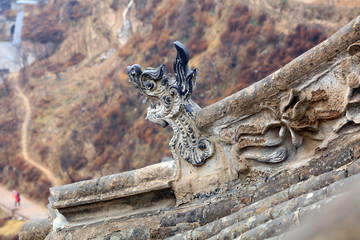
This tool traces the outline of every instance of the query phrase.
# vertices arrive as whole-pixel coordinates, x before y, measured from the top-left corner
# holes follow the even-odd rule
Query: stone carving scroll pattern
[[[225,124],[219,135],[221,142],[230,146],[231,150],[230,160],[232,168],[241,173],[248,171],[252,161],[271,164],[283,162],[292,154],[296,154],[299,149],[303,146],[305,141],[319,142],[319,146],[325,145],[325,139],[333,137],[345,127],[351,123],[360,124],[360,43],[356,42],[348,47],[346,55],[342,55],[332,61],[332,65],[322,73],[307,79],[284,93],[280,93],[278,98],[268,99],[260,104],[260,111],[253,115],[245,117],[238,121],[232,120],[235,124]]]
[[[150,99],[151,103],[147,110],[147,115],[146,119],[163,127],[170,125],[174,131],[174,135],[170,141],[169,146],[172,152],[174,158],[177,162],[183,159],[195,166],[201,165],[214,154],[214,146],[211,140],[207,137],[201,135],[194,122],[194,112],[201,108],[191,100],[191,95],[196,85],[196,79],[197,69],[190,70],[188,66],[189,54],[185,46],[177,40],[174,44],[177,51],[177,55],[174,64],[175,79],[169,74],[165,74],[165,65],[163,64],[157,68],[147,68],[144,70],[137,64],[127,67],[126,73],[129,77],[129,80],[146,96]]]

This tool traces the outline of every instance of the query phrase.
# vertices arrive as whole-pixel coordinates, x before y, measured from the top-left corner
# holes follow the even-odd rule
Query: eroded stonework
[[[324,150],[329,142],[340,136],[345,132],[359,130],[359,114],[360,90],[359,63],[360,51],[358,42],[348,46],[347,53],[332,60],[325,70],[305,78],[302,84],[294,87],[274,98],[269,98],[259,104],[259,111],[236,121],[231,120],[221,127],[219,136],[222,142],[231,146],[231,166],[239,172],[247,171],[252,164],[251,161],[256,161],[264,163],[280,163],[302,151],[310,144]]]

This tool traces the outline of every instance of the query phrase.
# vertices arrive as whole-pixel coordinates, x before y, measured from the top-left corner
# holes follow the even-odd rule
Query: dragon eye
[[[149,81],[145,83],[145,84],[147,88],[147,89],[152,90],[153,90],[155,86],[154,83],[153,83]]]

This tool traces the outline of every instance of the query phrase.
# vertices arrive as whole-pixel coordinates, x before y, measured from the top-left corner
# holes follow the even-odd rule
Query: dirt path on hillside
[[[30,123],[31,117],[32,112],[29,99],[26,96],[20,88],[18,84],[18,74],[16,73],[17,74],[12,74],[11,77],[13,81],[17,96],[21,98],[23,102],[23,106],[25,110],[25,115],[24,120],[22,124],[21,135],[21,143],[22,155],[25,161],[29,163],[39,170],[45,174],[47,178],[52,184],[52,186],[57,186],[61,185],[61,181],[48,169],[43,166],[30,157],[28,153],[28,128]]]
[[[15,215],[19,215],[28,219],[40,219],[47,218],[48,214],[48,212],[45,206],[42,206],[35,203],[22,196],[20,196],[21,200],[20,202],[21,206],[19,207],[14,207],[14,199],[11,191],[8,190],[1,186],[0,187],[0,207],[7,211],[8,212],[15,211]]]

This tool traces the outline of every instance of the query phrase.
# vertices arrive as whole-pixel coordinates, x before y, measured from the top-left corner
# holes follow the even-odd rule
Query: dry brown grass
[[[5,211],[0,208],[0,219],[4,218],[9,217],[9,214]],[[2,225],[1,223],[0,226]]]
[[[7,220],[4,225],[0,227],[0,239],[7,240],[13,240],[18,239],[18,236],[21,229],[24,224],[24,221],[12,220]]]

